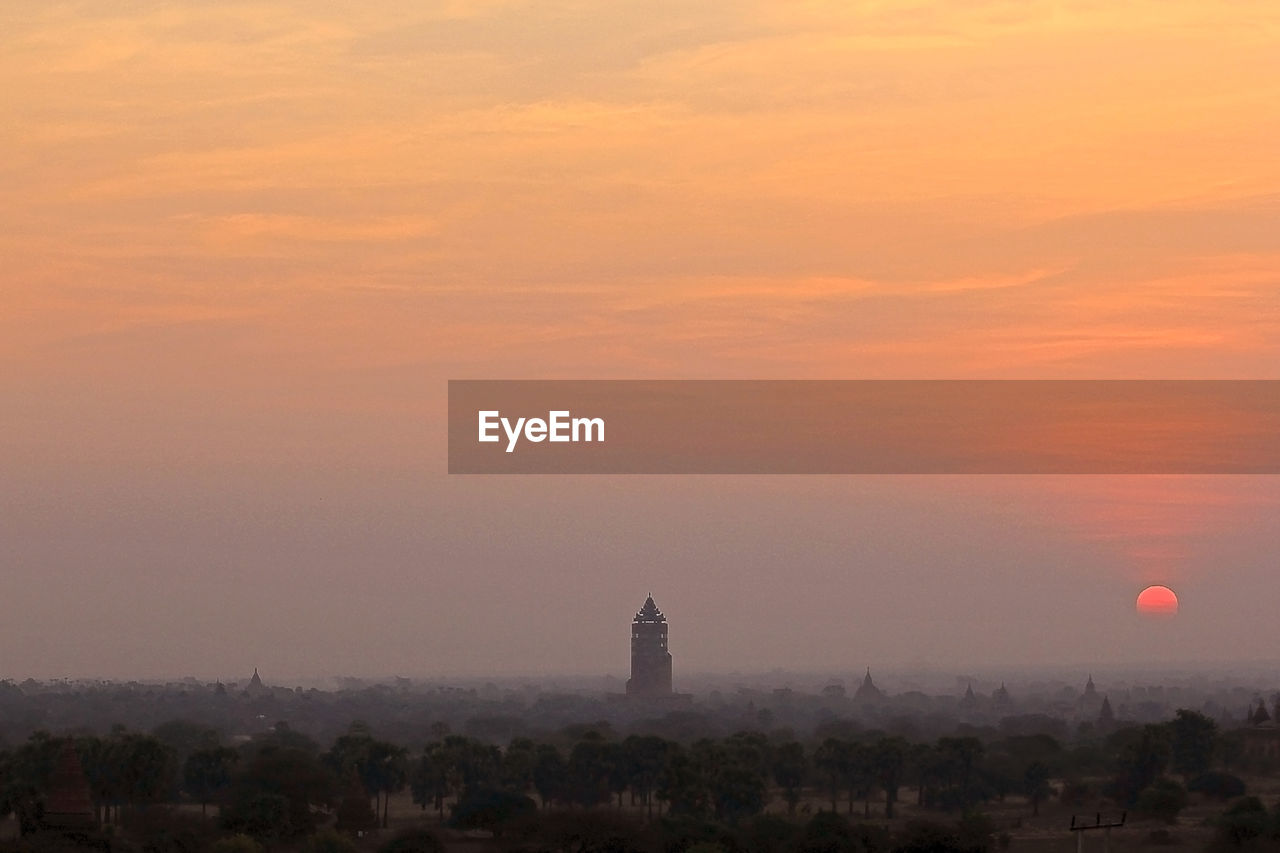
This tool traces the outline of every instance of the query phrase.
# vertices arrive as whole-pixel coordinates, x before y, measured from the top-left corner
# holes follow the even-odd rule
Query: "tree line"
[[[541,740],[517,736],[504,747],[437,727],[417,750],[378,738],[368,725],[356,722],[325,749],[283,722],[237,746],[228,744],[216,731],[176,720],[145,734],[116,727],[108,735],[61,738],[38,731],[17,747],[0,754],[0,816],[15,814],[24,832],[38,830],[56,756],[66,743],[72,743],[83,767],[99,824],[127,823],[131,812],[149,805],[184,802],[199,805],[203,815],[216,803],[221,828],[264,841],[306,836],[333,817],[340,828],[356,830],[388,827],[390,798],[407,790],[414,804],[441,824],[503,832],[503,827],[534,812],[611,810],[649,821],[660,818],[701,819],[733,827],[760,814],[775,797],[792,817],[810,818],[814,809],[866,819],[892,819],[905,793],[922,809],[961,815],[1010,796],[1023,796],[1032,815],[1054,794],[1069,802],[1105,797],[1122,806],[1175,816],[1189,789],[1227,798],[1244,794],[1243,782],[1226,771],[1232,755],[1214,721],[1196,712],[1183,710],[1167,723],[1123,727],[1096,741],[1067,745],[1048,734],[1026,734],[987,739],[957,734],[922,743],[875,731],[833,732],[803,742],[782,732],[743,731],[723,738],[704,738],[685,743],[645,733],[616,738],[586,725]]]

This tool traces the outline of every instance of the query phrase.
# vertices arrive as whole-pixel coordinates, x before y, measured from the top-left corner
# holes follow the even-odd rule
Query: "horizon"
[[[0,287],[0,671],[107,673],[233,672],[246,660],[269,672],[622,672],[626,623],[640,593],[653,588],[670,614],[677,673],[742,666],[831,668],[870,664],[1224,659],[1254,648],[1280,606],[1277,476],[465,476],[446,473],[449,379],[596,379],[1280,379],[1279,15],[1273,2],[1145,1],[1120,8],[1086,2],[680,3],[452,2],[313,5],[294,1],[89,6],[21,0],[0,8],[0,249],[6,260]],[[1176,591],[1181,610],[1163,624],[1134,614],[1138,591],[1155,583]],[[1089,422],[1054,441],[1108,450],[1108,425]]]

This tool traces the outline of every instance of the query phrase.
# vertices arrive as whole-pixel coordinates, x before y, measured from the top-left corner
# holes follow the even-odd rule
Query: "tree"
[[[427,746],[414,764],[409,774],[409,785],[414,803],[419,805],[424,811],[430,805],[438,811],[439,819],[443,822],[443,801],[448,792],[447,768],[440,758],[440,744],[432,744]]]
[[[1141,727],[1122,730],[1108,738],[1108,743],[1114,749],[1118,748],[1117,773],[1108,790],[1110,796],[1127,806],[1133,806],[1139,794],[1163,774],[1170,757],[1169,728],[1163,725],[1148,724]]]
[[[207,804],[230,784],[232,770],[239,757],[237,751],[225,747],[215,746],[195,750],[188,756],[183,769],[183,778],[184,788],[190,796],[201,804],[203,817],[207,812]]]
[[[621,743],[606,743],[604,747],[602,756],[605,766],[606,785],[610,792],[617,796],[617,806],[620,810],[623,805],[623,795],[630,786],[632,778],[631,768],[628,760],[629,756]]]
[[[558,750],[551,744],[540,744],[537,749],[533,770],[533,784],[545,808],[548,803],[559,802],[566,798],[567,770],[565,763]]]
[[[796,806],[801,798],[802,789],[808,770],[808,765],[802,744],[795,741],[790,741],[781,745],[774,751],[772,771],[775,782],[782,788],[788,807],[788,814],[794,815]]]
[[[1218,738],[1217,724],[1210,718],[1198,712],[1179,708],[1174,719],[1169,723],[1171,734],[1170,745],[1173,770],[1183,776],[1187,780],[1205,773],[1211,769]]]
[[[902,737],[883,737],[875,743],[873,750],[873,760],[878,783],[885,793],[885,817],[891,820],[894,816],[894,810],[906,765],[908,750],[908,744]]]
[[[368,724],[356,720],[349,728],[347,733],[337,738],[324,757],[325,762],[339,778],[345,778],[352,772],[356,773],[366,792],[373,796],[375,814],[380,813],[383,827],[387,826],[390,794],[403,789],[408,779],[407,750],[394,744],[374,738]]]
[[[833,812],[837,810],[837,801],[847,776],[849,747],[848,742],[829,736],[814,752],[813,764],[823,778]]]
[[[585,807],[591,807],[603,802],[610,801],[608,752],[607,745],[601,736],[594,732],[590,732],[571,749],[567,767],[568,794],[572,801]]]
[[[699,817],[706,814],[710,807],[710,795],[706,781],[702,774],[701,769],[688,752],[673,745],[659,780],[657,790],[658,798],[667,803],[668,813],[674,816]]]
[[[519,793],[525,793],[533,787],[533,770],[537,755],[537,747],[533,740],[525,737],[517,737],[512,739],[503,754],[501,777],[503,785]]]
[[[943,782],[943,797],[940,804],[946,809],[954,808],[969,809],[982,798],[976,784],[977,780],[975,770],[984,753],[984,747],[977,738],[966,736],[962,737],[943,737],[938,740],[936,750],[938,761],[937,770]]]
[[[870,817],[870,800],[878,785],[878,775],[873,748],[863,743],[850,743],[847,748],[845,770],[845,784],[848,790],[848,811],[851,815],[855,798],[864,801],[864,819]]]
[[[700,766],[700,774],[707,781],[712,803],[716,816],[733,824],[742,818],[757,814],[762,811],[767,799],[771,752],[767,739],[763,734],[752,732],[739,732],[719,743],[707,740],[695,744],[695,755]]]
[[[385,741],[375,740],[372,744],[368,755],[369,765],[369,775],[374,785],[375,803],[379,794],[382,802],[382,828],[386,828],[388,824],[390,795],[403,789],[407,781],[407,750]]]
[[[223,823],[229,830],[244,832],[259,838],[269,839],[308,834],[315,826],[313,805],[327,810],[332,806],[336,787],[336,779],[314,755],[294,748],[264,747],[235,773],[228,794],[229,806],[223,811]]]
[[[906,769],[916,786],[917,790],[916,806],[923,806],[929,798],[931,787],[937,783],[939,761],[936,750],[932,745],[925,743],[912,743],[908,749]]]
[[[630,768],[633,790],[638,792],[645,805],[647,818],[652,819],[652,808],[653,794],[666,760],[669,744],[665,739],[651,735],[631,735],[623,743],[624,754]]]
[[[1036,760],[1028,764],[1023,774],[1022,783],[1022,792],[1028,799],[1032,806],[1033,816],[1038,816],[1040,803],[1053,792],[1049,784],[1050,772],[1048,766],[1040,761]]]
[[[204,724],[182,719],[174,719],[157,725],[151,732],[153,737],[174,750],[180,763],[184,765],[188,757],[197,750],[212,748],[220,745],[221,737],[218,731]]]

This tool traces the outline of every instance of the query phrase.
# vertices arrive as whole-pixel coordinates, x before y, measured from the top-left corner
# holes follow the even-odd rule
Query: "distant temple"
[[[633,620],[631,635],[631,676],[626,685],[626,695],[641,697],[671,696],[672,692],[672,657],[668,649],[668,627],[666,619],[650,595]]]
[[[1099,715],[1105,698],[1098,691],[1090,673],[1087,680],[1083,694],[1077,699],[1077,714],[1081,717],[1087,719]]]
[[[1115,722],[1115,715],[1108,697],[1104,695],[1097,722],[1098,726],[1107,729],[1111,728]]]
[[[263,683],[256,667],[255,668],[252,677],[245,691],[250,697],[256,697],[270,693],[270,689]]]
[[[858,702],[878,701],[884,699],[884,693],[874,684],[868,667],[863,681],[855,693],[854,700]]]
[[[93,829],[97,823],[88,782],[73,742],[69,740],[62,746],[56,759],[50,780],[48,795],[43,816],[44,826],[52,830],[72,832]]]

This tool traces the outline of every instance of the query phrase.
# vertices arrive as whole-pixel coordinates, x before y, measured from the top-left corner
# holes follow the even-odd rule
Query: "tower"
[[[50,780],[43,821],[47,828],[63,831],[82,831],[95,828],[97,823],[89,785],[80,760],[72,742],[68,740],[62,746],[56,758]]]
[[[666,696],[672,694],[672,657],[668,649],[668,623],[650,595],[633,620],[631,634],[631,676],[626,685],[627,695],[643,697]]]

